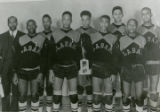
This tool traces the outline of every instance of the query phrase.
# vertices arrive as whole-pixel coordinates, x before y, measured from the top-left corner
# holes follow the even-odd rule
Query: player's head
[[[49,30],[50,30],[52,22],[52,20],[50,16],[51,15],[45,14],[44,16],[43,14],[42,21],[44,29]]]
[[[8,19],[8,25],[10,30],[13,31],[17,29],[18,21],[16,17],[14,16],[10,16]]]
[[[143,22],[150,22],[151,21],[152,13],[150,8],[149,7],[145,7],[141,10],[141,14],[142,16]]]
[[[123,10],[121,6],[116,6],[114,7],[113,7],[112,11],[112,15],[115,22],[121,22],[123,17]]]
[[[31,19],[30,18],[27,22],[27,29],[29,34],[35,34],[36,32],[37,25],[35,20]]]
[[[66,12],[63,12],[62,17],[62,21],[63,27],[68,28],[69,28],[72,22],[72,13],[68,11],[64,11]]]
[[[82,26],[86,28],[90,26],[91,21],[91,17],[92,15],[90,14],[92,13],[86,10],[85,10],[81,12],[80,15],[82,23]]]
[[[127,23],[127,29],[128,33],[135,33],[137,30],[138,25],[138,21],[137,20],[132,18],[133,19],[129,19]]]
[[[100,28],[105,29],[109,27],[110,23],[110,17],[107,15],[103,15],[99,18],[99,22]]]

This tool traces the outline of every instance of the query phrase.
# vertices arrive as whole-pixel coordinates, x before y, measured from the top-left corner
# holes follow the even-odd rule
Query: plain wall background
[[[134,18],[138,19],[141,24],[140,17],[140,10],[145,6],[147,6],[151,8],[153,13],[153,21],[158,25],[159,25],[160,19],[160,10],[159,12],[160,4],[160,0],[49,0],[37,1],[29,2],[32,0],[25,2],[13,2],[15,0],[7,0],[12,2],[3,2],[0,0],[0,34],[8,29],[7,22],[7,18],[12,15],[16,16],[18,18],[19,22],[19,29],[26,32],[25,28],[26,22],[28,19],[32,18],[36,20],[38,25],[38,31],[40,31],[43,29],[42,26],[41,19],[43,15],[43,14],[47,13],[51,15],[53,20],[53,24],[54,28],[58,24],[59,26],[59,21],[61,17],[62,12],[66,10],[72,11],[73,15],[73,22],[72,26],[74,29],[80,26],[81,22],[80,21],[80,17],[79,15],[82,10],[89,10],[92,12],[93,18],[93,26],[95,22],[95,19],[103,14],[107,14],[111,16],[111,12],[113,7],[117,5],[119,5],[123,7],[124,13],[124,24],[130,18]]]

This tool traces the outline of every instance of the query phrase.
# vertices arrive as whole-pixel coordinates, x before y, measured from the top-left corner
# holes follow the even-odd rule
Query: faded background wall
[[[41,18],[43,14],[47,13],[51,15],[53,20],[53,27],[60,23],[56,21],[60,20],[60,18],[63,11],[68,10],[72,12],[73,14],[73,25],[72,23],[73,28],[75,28],[79,27],[81,23],[79,13],[83,10],[89,10],[92,12],[93,16],[93,25],[95,24],[94,20],[98,17],[103,14],[107,14],[111,16],[111,11],[114,6],[119,5],[123,7],[124,11],[124,22],[130,18],[132,17],[136,18],[140,21],[140,11],[142,7],[147,6],[151,8],[154,16],[153,18],[154,22],[156,22],[159,26],[160,18],[160,9],[159,11],[160,5],[160,0],[44,0],[29,2],[33,0],[25,0],[28,2],[23,2],[19,0],[21,2],[14,2],[14,0],[0,0],[0,34],[8,29],[7,24],[7,18],[12,15],[18,17],[19,23],[19,29],[26,32],[25,27],[26,21],[31,18],[35,19],[37,21],[38,27],[38,31],[42,30]]]

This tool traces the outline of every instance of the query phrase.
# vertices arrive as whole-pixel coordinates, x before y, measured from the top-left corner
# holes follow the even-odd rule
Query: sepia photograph
[[[0,112],[160,112],[160,9],[160,0],[0,0]]]

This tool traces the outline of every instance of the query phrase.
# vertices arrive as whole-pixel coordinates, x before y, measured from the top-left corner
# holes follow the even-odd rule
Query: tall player
[[[99,31],[91,35],[92,44],[93,48],[92,61],[92,82],[94,98],[93,104],[93,108],[94,112],[100,112],[102,108],[101,105],[103,102],[104,101],[105,104],[105,112],[112,112],[113,105],[112,104],[113,97],[112,88],[111,74],[112,62],[112,49],[114,45],[117,40],[117,37],[116,37],[110,33],[109,32],[110,18],[108,15],[104,15],[100,17],[99,22],[100,27]],[[104,98],[104,100],[103,100],[103,96]]]
[[[71,28],[72,19],[72,15],[71,12],[67,11],[64,11],[62,15],[62,28],[59,29],[54,32],[53,35],[55,43],[53,42],[52,46],[50,46],[49,50],[50,64],[49,62],[50,68],[50,76],[53,76],[55,73],[54,86],[54,98],[53,111],[55,112],[59,112],[60,104],[62,97],[62,85],[65,77],[66,77],[68,81],[69,91],[69,97],[71,102],[71,106],[72,112],[77,112],[78,108],[78,104],[77,87],[77,71],[78,73],[77,65],[76,61],[78,60],[76,58],[77,56],[76,46],[78,34]],[[55,54],[54,55],[55,50],[54,50],[56,46],[56,57],[55,58],[53,57]]]
[[[160,41],[160,28],[156,26],[156,25],[152,23],[152,13],[150,8],[146,7],[144,7],[141,11],[141,12],[143,23],[139,29],[139,31],[146,39],[147,43],[145,47],[145,63],[146,75],[150,76],[149,77],[150,83],[150,87],[149,94],[150,92],[149,98],[150,96],[149,103],[151,107],[151,111],[155,112],[156,110],[158,100],[157,89],[158,84],[159,80],[160,69],[160,47],[159,49]]]
[[[41,85],[40,89],[39,87],[40,103],[39,112],[43,112],[43,103],[44,105],[43,98],[43,93],[45,89],[46,93],[46,110],[47,112],[51,112],[52,108],[52,102],[53,96],[52,98],[53,93],[53,89],[52,84],[54,82],[50,82],[49,77],[48,59],[48,53],[49,41],[51,41],[52,37],[53,39],[51,26],[52,24],[52,20],[50,16],[51,15],[45,14],[44,16],[43,14],[42,21],[44,29],[45,30],[41,32],[41,34],[46,40],[45,47],[46,49],[44,54],[46,54],[45,58],[46,57],[45,63],[46,62],[44,65],[43,78]]]
[[[90,43],[91,42],[90,37],[91,34],[96,32],[97,31],[93,28],[92,28],[90,24],[91,24],[91,16],[92,16],[90,12],[86,10],[85,10],[81,12],[80,15],[82,23],[82,26],[79,28],[77,30],[80,36],[79,43],[79,50],[78,48],[80,55],[79,53],[79,58],[82,59],[84,58],[90,60],[91,49],[88,43]],[[79,111],[81,111],[82,100],[83,96],[84,90],[86,90],[87,97],[87,101],[88,111],[89,112],[92,110],[92,100],[93,98],[92,94],[91,77],[87,75],[91,75],[92,74],[87,74],[85,75],[79,75],[78,80],[79,78],[78,83],[78,90],[79,106]]]
[[[121,76],[123,88],[122,87],[123,93],[123,111],[125,112],[129,112],[130,110],[130,98],[132,86],[130,85],[134,84],[131,82],[134,82],[136,98],[136,111],[139,112],[143,112],[143,101],[144,99],[142,98],[143,88],[143,82],[145,78],[144,63],[144,56],[143,52],[146,42],[144,37],[137,33],[138,22],[134,19],[130,19],[127,24],[127,32],[126,36],[121,37],[120,42],[120,50],[122,54],[121,57],[122,71]]]
[[[114,67],[113,74],[115,74],[111,77],[113,77],[114,92],[116,92],[115,96],[117,99],[121,97],[121,93],[120,88],[121,88],[120,83],[120,74],[119,76],[121,69],[121,68],[119,64],[120,59],[118,59],[120,58],[116,56],[120,54],[115,54],[119,52],[116,52],[117,48],[119,48],[119,41],[120,37],[121,37],[125,34],[126,28],[125,24],[122,21],[124,15],[123,10],[121,6],[115,6],[114,8],[113,6],[112,13],[113,18],[114,22],[111,25],[110,30],[114,36],[115,35],[118,38],[116,44],[115,43],[113,52],[115,53],[114,60],[114,65],[113,69]]]
[[[42,48],[44,48],[45,38],[41,35],[36,33],[36,30],[37,26],[35,20],[31,19],[29,20],[28,20],[26,25],[27,25],[28,34],[25,35],[20,37],[17,43],[15,48],[16,52],[16,61],[17,65],[16,67],[16,71],[18,75],[19,81],[18,80],[19,92],[20,96],[19,97],[19,111],[21,112],[25,112],[27,108],[27,97],[28,83],[30,83],[31,87],[31,111],[33,112],[37,112],[39,107],[39,97],[38,93],[39,83],[41,82],[42,78],[43,65],[44,61],[45,55],[43,54],[45,49]]]

